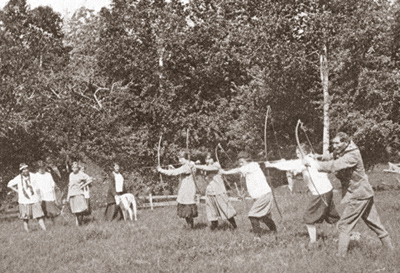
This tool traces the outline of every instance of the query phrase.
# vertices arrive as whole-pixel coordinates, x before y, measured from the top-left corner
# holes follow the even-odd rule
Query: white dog
[[[133,217],[134,215],[134,220],[137,221],[137,211],[135,198],[133,194],[129,193],[124,193],[126,194],[119,195],[115,195],[115,200],[117,205],[119,205],[122,211],[125,222],[127,219],[127,213],[129,213],[129,217],[131,221],[133,221]]]

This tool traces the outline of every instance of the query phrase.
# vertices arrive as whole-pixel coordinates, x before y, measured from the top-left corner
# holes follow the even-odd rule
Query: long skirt
[[[263,195],[255,200],[248,214],[248,217],[253,217],[260,218],[270,214],[272,209],[273,202],[273,198],[271,193],[266,193],[268,194]]]
[[[117,221],[123,219],[123,216],[121,208],[115,203],[111,203],[107,204],[104,215],[104,220],[107,221]]]
[[[42,209],[44,214],[47,218],[53,218],[59,215],[60,215],[60,211],[56,205],[55,201],[43,201],[41,204]]]
[[[198,216],[197,205],[195,204],[184,204],[178,203],[177,210],[177,215],[182,218],[194,218]]]
[[[38,203],[28,204],[19,204],[20,219],[26,220],[31,219],[36,219],[44,216],[44,215],[40,202],[36,202]]]
[[[86,216],[91,215],[92,209],[91,210],[90,198],[85,198],[85,199],[87,206],[87,210],[82,213]]]
[[[87,204],[84,195],[78,195],[70,197],[70,202],[71,212],[75,214],[76,213],[81,213],[87,210]]]
[[[233,206],[229,202],[227,194],[225,193],[226,194],[214,195],[207,195],[206,198],[206,211],[207,217],[209,221],[217,221],[218,219],[225,220],[229,219],[235,216],[236,212]]]

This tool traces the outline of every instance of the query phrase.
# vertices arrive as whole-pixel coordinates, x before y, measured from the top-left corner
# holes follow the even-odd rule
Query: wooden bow
[[[301,144],[299,138],[299,134],[298,132],[300,125],[304,131],[303,124],[300,119],[299,119],[296,126],[295,133],[296,140],[299,152],[300,152],[301,158],[302,159],[306,158],[305,157],[305,154],[301,147]],[[327,207],[328,205],[325,199],[323,198],[322,197],[315,185],[310,172],[309,168],[310,167],[306,165],[306,171],[307,171],[311,182],[318,195]]]

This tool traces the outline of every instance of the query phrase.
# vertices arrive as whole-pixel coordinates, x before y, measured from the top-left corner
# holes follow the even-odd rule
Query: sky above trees
[[[69,1],[61,0],[28,0],[27,2],[32,9],[41,6],[48,6],[52,7],[55,11],[60,13],[62,16],[69,15],[71,16],[76,10],[83,6],[87,8],[92,9],[99,11],[102,7],[109,6],[112,0],[67,0]],[[0,0],[0,10],[4,7],[9,0]]]

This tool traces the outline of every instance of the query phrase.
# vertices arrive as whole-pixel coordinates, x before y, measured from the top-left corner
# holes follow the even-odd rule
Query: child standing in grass
[[[295,175],[301,172],[304,180],[312,195],[310,202],[304,214],[303,219],[310,237],[310,245],[316,243],[316,225],[325,221],[330,224],[336,223],[340,217],[336,210],[333,198],[333,188],[331,183],[328,178],[327,173],[323,173],[318,171],[316,162],[312,158],[311,150],[309,146],[305,144],[301,144],[301,148],[311,163],[308,172],[301,159],[302,157],[300,150],[296,148],[296,154],[299,159],[295,160],[285,161],[285,160],[273,163],[266,162],[266,167],[270,167],[285,171],[290,171]]]
[[[29,219],[37,219],[40,226],[43,230],[47,230],[46,229],[43,218],[44,218],[44,214],[41,206],[37,187],[34,178],[34,174],[30,173],[28,167],[25,163],[21,163],[19,169],[21,173],[9,182],[7,186],[14,191],[18,193],[18,201],[19,205],[20,217],[23,221],[24,228],[26,232],[29,232]]]
[[[166,170],[161,168],[159,165],[157,169],[160,173],[171,176],[175,176],[179,175],[181,180],[180,185],[178,192],[177,202],[178,204],[177,208],[177,212],[178,216],[185,219],[188,226],[194,229],[194,218],[198,216],[196,201],[195,199],[196,195],[196,187],[194,177],[196,170],[194,163],[189,160],[188,152],[181,151],[178,156],[178,160],[182,166],[177,169]]]
[[[275,232],[277,229],[274,221],[272,220],[271,213],[273,202],[271,190],[263,173],[258,163],[252,161],[250,154],[246,152],[240,152],[238,156],[238,160],[240,167],[227,171],[221,169],[220,173],[225,175],[234,174],[242,174],[245,178],[249,195],[255,200],[248,214],[256,240],[260,240],[262,231],[260,225],[260,221],[266,224],[270,231]]]
[[[84,194],[84,192],[82,188],[82,184],[90,182],[93,179],[81,171],[80,173],[80,168],[77,162],[73,162],[72,167],[72,172],[69,177],[68,194],[68,199],[70,203],[71,211],[76,217],[76,225],[78,226],[82,225],[85,212],[88,209]]]
[[[234,217],[236,214],[236,212],[232,205],[229,202],[228,197],[222,176],[218,173],[221,168],[219,163],[214,161],[210,152],[208,152],[206,156],[206,165],[195,165],[196,169],[205,171],[206,175],[206,180],[210,181],[206,189],[206,211],[208,220],[211,222],[211,230],[215,230],[218,225],[218,219],[228,220],[234,229],[238,228],[237,227]]]
[[[46,217],[51,219],[54,225],[56,216],[60,215],[60,211],[57,207],[55,201],[56,201],[55,188],[55,183],[52,176],[49,172],[46,172],[46,166],[43,161],[39,160],[37,164],[38,166],[38,171],[35,175],[35,177],[40,194],[41,203],[43,211]]]

